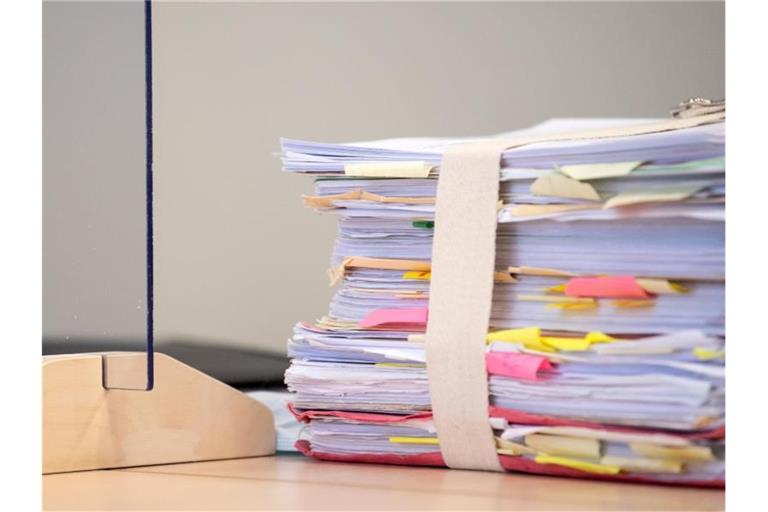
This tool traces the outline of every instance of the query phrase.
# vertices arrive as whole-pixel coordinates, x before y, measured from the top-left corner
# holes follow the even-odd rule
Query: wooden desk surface
[[[724,491],[704,490],[645,485],[592,482],[561,478],[513,474],[501,474],[426,468],[319,462],[299,456],[281,455],[270,457],[49,475],[43,476],[43,497],[45,510],[429,510],[627,510],[691,510],[712,511],[724,509]]]

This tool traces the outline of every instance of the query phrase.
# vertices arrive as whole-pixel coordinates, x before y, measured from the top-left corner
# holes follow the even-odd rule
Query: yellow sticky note
[[[693,349],[693,353],[701,360],[706,360],[719,359],[725,356],[725,350],[714,350],[698,347]]]
[[[420,280],[431,280],[431,272],[417,271],[408,271],[403,274],[403,279]]]
[[[558,350],[569,351],[585,351],[589,349],[591,344],[590,341],[583,338],[572,338],[550,337],[542,337],[541,342],[548,346],[549,346]]]
[[[534,460],[538,463],[543,464],[553,464],[568,467],[590,473],[603,474],[617,474],[621,471],[620,467],[612,465],[607,465],[563,457],[546,455],[537,455]]]
[[[688,289],[679,284],[671,282],[665,279],[645,278],[635,278],[637,284],[641,286],[646,292],[656,294],[675,294],[686,293]]]
[[[404,444],[417,444],[436,445],[440,444],[438,438],[422,437],[413,437],[398,436],[394,437],[388,437],[389,442],[393,443]]]
[[[566,284],[564,283],[562,284],[561,284],[545,288],[545,291],[552,293],[564,293],[566,288]]]
[[[582,199],[600,202],[601,198],[592,185],[575,180],[556,172],[549,174],[542,176],[533,182],[530,189],[532,194],[539,196],[547,196],[578,199]]]
[[[423,161],[402,161],[394,162],[380,162],[349,164],[344,164],[344,172],[346,176],[363,177],[398,178],[427,178],[433,166]]]
[[[625,162],[575,165],[568,165],[559,167],[560,172],[575,180],[581,180],[600,179],[623,176],[630,174],[633,170],[641,165],[642,161],[636,161],[632,162]]]

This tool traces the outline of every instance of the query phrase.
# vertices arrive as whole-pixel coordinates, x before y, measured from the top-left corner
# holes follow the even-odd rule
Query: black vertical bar
[[[153,90],[152,81],[152,9],[151,0],[145,0],[144,4],[145,20],[145,85],[146,107],[146,238],[147,296],[147,390],[152,390],[154,383],[154,300],[153,288],[154,284],[153,207],[153,114],[152,94]]]

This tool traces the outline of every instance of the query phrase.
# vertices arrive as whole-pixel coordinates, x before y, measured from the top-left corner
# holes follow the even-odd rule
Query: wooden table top
[[[712,511],[724,509],[724,491],[634,484],[612,483],[530,475],[488,473],[430,468],[320,462],[299,455],[281,455],[268,457],[47,475],[43,477],[43,500],[45,510],[493,510],[568,511],[691,510]]]

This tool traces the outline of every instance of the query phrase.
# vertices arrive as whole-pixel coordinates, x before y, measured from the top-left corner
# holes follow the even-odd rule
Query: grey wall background
[[[359,140],[397,136],[490,134],[521,127],[552,117],[595,116],[667,116],[667,109],[688,96],[724,97],[724,5],[716,2],[567,3],[307,3],[155,3],[156,323],[159,340],[180,339],[281,351],[295,321],[324,315],[330,295],[325,273],[335,231],[334,219],[303,209],[298,194],[311,190],[309,179],[281,174],[276,157],[279,136],[335,141]],[[143,168],[143,127],[134,128],[136,78],[131,75],[142,25],[117,12],[135,5],[89,3],[76,8],[68,4],[45,5],[45,251],[45,333],[84,332],[92,327],[71,320],[71,308],[90,308],[112,332],[132,333],[133,316],[103,311],[123,304],[72,303],[60,265],[88,243],[72,230],[72,219],[60,214],[72,192],[72,181],[94,171],[85,159],[98,159],[105,183],[115,184]],[[73,95],[61,91],[97,73],[102,52],[109,52],[122,74],[110,76],[109,87],[124,88],[126,101],[105,106],[90,92],[76,111],[62,107]],[[74,141],[87,151],[54,151],[58,140]],[[126,276],[110,286],[131,291],[136,283]],[[91,282],[80,285],[81,298],[90,293]],[[129,220],[144,229],[139,211]],[[111,130],[92,130],[95,120]],[[68,244],[53,243],[65,236]],[[100,140],[108,131],[110,143]]]
[[[43,13],[43,338],[76,341],[82,338],[97,340],[144,339],[146,313],[144,199],[145,183],[143,5],[136,2],[45,2]]]

